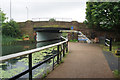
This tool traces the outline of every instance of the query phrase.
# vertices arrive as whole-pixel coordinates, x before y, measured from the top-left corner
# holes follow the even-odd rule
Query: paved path
[[[70,42],[69,45],[69,53],[64,60],[64,63],[60,64],[56,69],[55,67],[55,70],[50,73],[47,78],[113,78],[113,76],[112,72],[109,67],[107,62],[102,52],[102,49],[101,48],[97,46],[92,44],[78,43],[74,43]]]

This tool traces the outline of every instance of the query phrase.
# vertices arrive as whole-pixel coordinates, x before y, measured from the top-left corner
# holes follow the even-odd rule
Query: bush
[[[15,37],[20,37],[21,35],[20,34],[20,30],[18,25],[14,20],[10,20],[10,21],[2,24],[2,34],[6,36]]]
[[[24,33],[23,38],[29,38],[29,35],[25,35]]]

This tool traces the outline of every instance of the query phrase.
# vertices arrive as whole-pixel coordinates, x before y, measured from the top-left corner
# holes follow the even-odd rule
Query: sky
[[[55,18],[57,20],[70,21],[74,21],[83,22],[85,19],[86,13],[85,15],[86,3],[87,0],[11,0],[11,15],[12,19],[13,19],[18,22],[23,22],[27,20],[31,20],[35,21],[42,20],[47,20],[51,18]],[[10,18],[10,0],[0,0],[0,7],[2,11],[6,14],[6,17],[8,17],[8,22]]]

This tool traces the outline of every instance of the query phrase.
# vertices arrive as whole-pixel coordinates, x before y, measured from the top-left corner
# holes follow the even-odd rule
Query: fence
[[[17,79],[26,74],[29,73],[29,80],[32,80],[32,70],[36,69],[36,68],[45,63],[52,59],[53,59],[52,68],[54,71],[55,63],[57,63],[55,64],[59,64],[59,63],[65,55],[66,52],[67,54],[68,50],[68,40],[66,39],[67,40],[58,43],[46,46],[39,48],[33,49],[31,50],[18,53],[5,56],[1,57],[0,58],[0,62],[12,59],[23,56],[28,55],[29,63],[28,61],[29,65],[29,68],[26,70],[10,78],[9,80],[13,80]],[[36,52],[46,49],[53,47],[56,46],[57,46],[57,53],[54,55],[46,59],[41,62],[40,62],[34,66],[32,66],[32,53],[33,55],[35,51]],[[56,57],[57,57],[57,61],[55,62],[54,59]]]
[[[105,46],[108,46],[109,47],[109,51],[112,51],[112,38],[108,39],[106,37],[105,42]]]

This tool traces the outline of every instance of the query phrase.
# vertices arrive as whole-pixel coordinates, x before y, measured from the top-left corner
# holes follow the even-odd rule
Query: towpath
[[[69,53],[64,59],[64,63],[61,64],[52,71],[47,77],[48,78],[113,78],[113,76],[112,72],[109,67],[107,62],[102,52],[102,49],[96,45],[92,44],[81,43],[77,43],[69,42]]]

